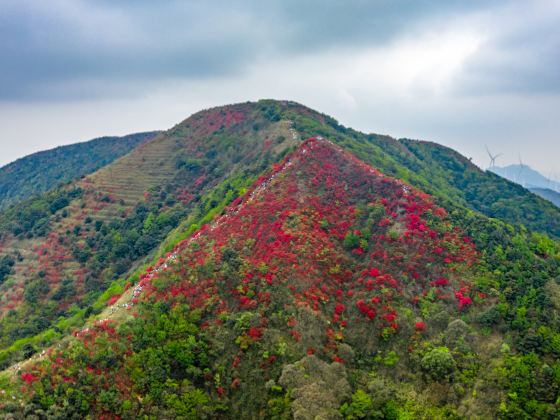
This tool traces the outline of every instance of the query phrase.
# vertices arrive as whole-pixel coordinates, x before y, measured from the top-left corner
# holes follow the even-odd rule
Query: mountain
[[[489,170],[504,178],[521,185],[533,193],[559,207],[560,207],[560,195],[557,190],[560,190],[560,183],[551,180],[545,177],[541,174],[528,166],[519,164],[521,165],[511,165],[504,167],[494,167]]]
[[[151,139],[156,136],[158,132],[148,132],[119,137],[104,137],[81,143],[59,147],[27,156],[12,163],[0,168],[0,210],[34,196],[51,190],[63,184],[92,173],[122,156],[142,143]]]
[[[560,207],[560,193],[547,188],[529,188],[530,191],[539,196],[551,202],[557,206],[558,207]]]
[[[13,365],[0,376],[0,410],[15,417],[80,418],[241,418],[463,418],[554,418],[558,416],[560,317],[560,245],[553,238],[558,237],[559,209],[521,187],[480,169],[452,150],[432,143],[358,133],[302,105],[284,101],[261,101],[203,110],[90,176],[5,211],[0,220],[3,284],[0,361],[6,366],[32,356],[28,361]]]
[[[549,189],[554,190],[560,190],[560,183],[553,181],[527,165],[517,164],[513,164],[505,167],[492,167],[490,170],[503,177],[530,189],[533,188]]]
[[[170,130],[139,146],[125,156],[84,178],[7,209],[0,219],[0,364],[4,367],[39,350],[84,321],[90,314],[100,312],[104,306],[103,294],[114,282],[138,269],[161,245],[171,231],[183,223],[189,225],[183,235],[188,235],[193,223],[204,223],[247,187],[269,166],[283,157],[296,142],[287,122],[267,120],[253,104],[243,104],[236,106],[210,110],[195,115]]]
[[[560,210],[547,201],[527,192],[524,188],[487,171],[482,171],[463,156],[451,149],[431,142],[406,139],[397,140],[390,137],[373,134],[364,134],[340,125],[336,120],[324,115],[309,118],[309,114],[294,113],[289,109],[280,111],[276,103],[275,114],[292,122],[294,128],[303,138],[319,135],[326,137],[350,151],[365,162],[396,178],[402,179],[425,192],[434,195],[440,204],[447,208],[456,205],[469,208],[490,217],[498,218],[512,224],[525,226],[532,231],[545,233],[560,239]]]
[[[513,224],[523,225],[531,230],[546,233],[556,238],[560,238],[559,210],[548,201],[529,193],[524,187],[496,175],[490,171],[482,171],[467,159],[452,149],[430,142],[420,141],[412,141],[403,139],[409,150],[422,162],[423,166],[415,165],[417,169],[432,185],[421,187],[426,191],[441,197],[444,201],[450,199],[490,217],[497,218]]]

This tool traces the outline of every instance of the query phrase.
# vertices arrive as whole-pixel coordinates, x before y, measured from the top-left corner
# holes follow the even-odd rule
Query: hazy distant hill
[[[158,132],[147,132],[118,137],[104,137],[81,143],[74,144],[32,154],[0,168],[0,209],[4,208],[37,194],[43,193],[63,184],[93,172],[124,155],[143,142],[153,138]]]
[[[536,188],[549,189],[555,191],[560,190],[560,183],[552,180],[544,176],[540,173],[527,165],[514,164],[503,167],[493,167],[489,169],[499,175],[513,182],[515,182],[527,188]]]
[[[514,164],[503,167],[493,167],[489,170],[501,176],[526,188],[535,194],[551,202],[560,208],[560,183],[559,183],[547,178],[537,171],[526,165]]]
[[[534,193],[551,202],[557,206],[560,207],[560,194],[559,192],[544,188],[530,188],[530,191]]]

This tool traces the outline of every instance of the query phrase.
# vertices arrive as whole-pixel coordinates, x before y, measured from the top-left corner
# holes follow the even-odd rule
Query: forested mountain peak
[[[179,381],[189,378],[225,404],[231,417],[265,410],[268,393],[265,382],[278,380],[280,385],[301,388],[303,394],[294,401],[296,417],[333,416],[351,393],[345,363],[350,369],[363,354],[375,354],[387,343],[398,339],[400,345],[383,356],[397,359],[417,350],[427,329],[441,330],[420,311],[428,303],[433,311],[458,317],[473,305],[485,307],[485,294],[475,289],[468,279],[478,256],[472,241],[446,220],[446,211],[434,205],[425,194],[370,167],[323,138],[309,138],[226,209],[221,217],[202,227],[141,276],[138,319],[148,323],[163,315],[159,305],[169,307],[170,315],[187,310],[197,312],[196,328],[205,331],[190,344],[180,344],[173,352],[186,360],[173,362],[168,354],[157,357],[164,363],[177,363],[173,374]],[[155,361],[142,360],[142,352],[128,358],[139,338],[133,327],[127,334],[106,321],[75,334],[93,355],[111,345],[113,363],[100,373],[90,372],[88,381],[92,395],[100,395],[87,403],[99,415],[105,414],[101,399],[103,383],[114,383],[117,400],[125,399],[137,380],[126,371],[129,362],[160,369]],[[55,363],[41,364],[22,374],[30,393],[34,393],[38,383],[56,377],[68,378],[53,388],[58,395],[76,379],[72,373],[95,368],[95,364],[63,351],[54,351],[50,357]],[[335,389],[325,388],[307,396],[304,391],[309,387],[290,373],[297,364],[318,364],[319,372],[310,372],[306,382],[317,383],[325,370],[339,371]],[[155,404],[142,407],[133,401],[130,412],[165,415],[167,408]],[[217,404],[199,408],[217,415],[224,409]],[[151,384],[144,390],[152,394]]]

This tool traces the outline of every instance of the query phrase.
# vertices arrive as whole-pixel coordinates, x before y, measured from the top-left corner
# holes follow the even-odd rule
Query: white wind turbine
[[[525,164],[524,166],[520,153],[519,156],[519,170],[517,176],[517,180],[516,182],[524,187],[525,187],[525,183],[523,179],[521,177],[522,173],[525,168]]]
[[[492,154],[487,146],[486,145],[486,150],[490,159],[490,167],[489,165],[488,169],[495,167],[496,159],[502,155],[501,153],[494,155],[492,155]]]

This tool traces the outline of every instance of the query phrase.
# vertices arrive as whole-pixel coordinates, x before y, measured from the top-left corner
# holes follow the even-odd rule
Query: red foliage
[[[382,317],[384,320],[390,323],[392,323],[396,318],[396,314],[394,313],[386,313],[388,314],[383,314]]]
[[[38,380],[39,378],[28,372],[26,372],[21,374],[21,379],[29,385]]]
[[[427,196],[401,182],[387,177],[325,140],[309,139],[268,174],[260,178],[244,196],[234,201],[226,211],[209,225],[205,225],[144,273],[137,287],[143,294],[135,294],[132,304],[146,299],[165,300],[171,305],[181,302],[200,312],[200,329],[210,336],[224,326],[223,316],[236,311],[250,311],[255,316],[245,333],[253,342],[247,351],[241,351],[231,359],[231,388],[239,387],[238,370],[244,356],[254,347],[260,349],[269,324],[280,322],[288,327],[295,348],[302,353],[318,354],[339,363],[338,346],[348,336],[395,333],[400,329],[398,309],[404,304],[417,304],[427,295],[454,305],[458,301],[459,311],[473,304],[469,294],[475,296],[469,285],[456,279],[478,258],[473,244],[445,220],[446,212],[434,206]],[[100,335],[112,340],[119,336],[112,322],[104,320],[90,328],[74,333],[92,353]],[[217,111],[207,125],[194,125],[194,130],[210,133],[224,125],[240,122],[242,116]],[[307,332],[305,317],[315,315],[329,324],[320,338]],[[71,369],[64,370],[65,361],[56,359],[52,367],[60,381],[72,381]],[[231,257],[231,251],[244,261],[233,275],[223,268],[227,263],[226,250]],[[86,368],[86,373],[100,378],[97,384],[116,382],[103,370],[93,366]],[[364,227],[370,207],[380,207],[385,214]],[[49,247],[37,249],[41,261],[54,259],[55,249]],[[359,238],[359,245],[348,251],[344,239],[350,231]],[[259,366],[265,370],[275,363],[277,355],[269,354]],[[415,322],[413,338],[426,329],[425,322]],[[22,381],[29,385],[37,379],[31,373],[22,375]],[[205,378],[209,387],[215,376],[209,371]],[[118,389],[126,393],[125,374]],[[215,390],[220,397],[227,391],[219,385]],[[205,180],[202,176],[192,183],[202,185]],[[114,304],[119,296],[114,296],[107,303]],[[279,319],[280,313],[291,315]],[[151,282],[159,277],[162,282]]]
[[[448,284],[448,280],[445,278],[441,277],[430,283],[433,286],[445,286]]]
[[[205,181],[206,177],[205,175],[202,175],[196,179],[193,184],[195,185],[193,186],[199,186]]]
[[[251,327],[248,332],[248,335],[255,341],[259,340],[262,336],[262,332],[261,329],[255,327]]]
[[[111,306],[113,305],[120,299],[121,295],[119,294],[113,296],[107,300],[107,306]]]
[[[298,331],[294,330],[291,330],[290,333],[296,342],[299,342],[301,339],[301,335]]]
[[[420,321],[418,322],[416,322],[415,327],[416,330],[419,331],[424,331],[426,328],[426,324],[424,322]]]
[[[210,225],[203,227],[173,250],[169,271],[179,280],[164,289],[153,289],[150,280],[160,272],[165,260],[150,268],[142,278],[142,284],[146,286],[146,296],[156,299],[185,302],[195,309],[203,309],[205,329],[210,329],[217,325],[214,318],[229,311],[246,310],[260,314],[261,320],[258,327],[251,327],[246,334],[255,341],[260,340],[267,326],[271,305],[276,308],[280,303],[289,314],[301,306],[327,315],[332,325],[324,339],[324,351],[336,355],[337,344],[342,338],[343,329],[356,327],[399,330],[397,301],[418,303],[430,288],[435,288],[437,299],[448,300],[453,291],[450,279],[457,268],[473,264],[477,257],[474,245],[457,230],[449,229],[445,211],[434,206],[427,196],[401,182],[387,177],[325,140],[309,139],[267,175],[260,177],[246,194],[233,202],[230,208]],[[198,274],[197,268],[208,265],[220,267],[225,248],[233,248],[245,260],[238,280],[217,271],[204,275]],[[355,208],[363,208],[367,206],[383,206],[386,216],[367,230],[360,227],[360,213]],[[305,331],[296,330],[297,320],[292,315],[286,321],[294,341],[300,342]],[[360,239],[360,246],[354,246],[351,252],[344,251],[343,242],[349,231]],[[460,310],[473,303],[469,297],[457,297]],[[441,234],[434,227],[439,223],[447,225]],[[397,236],[389,233],[394,226],[402,232]],[[415,329],[421,332],[423,323],[416,323]]]
[[[340,315],[345,309],[346,308],[345,305],[341,304],[342,303],[337,303],[335,306],[335,314]]]
[[[464,308],[469,306],[473,303],[471,298],[467,296],[464,296],[464,291],[458,291],[460,292],[455,292],[455,296],[458,301],[458,305],[460,310],[464,309]]]

